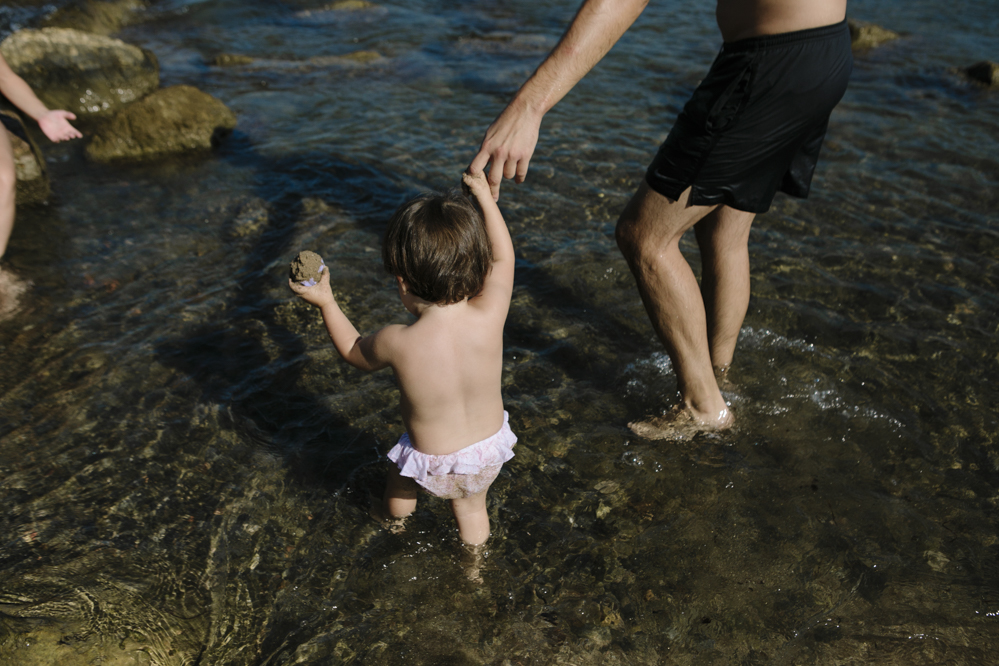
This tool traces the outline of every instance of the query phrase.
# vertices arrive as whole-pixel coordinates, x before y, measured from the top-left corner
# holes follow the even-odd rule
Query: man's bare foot
[[[689,408],[682,404],[675,407],[665,415],[652,417],[639,421],[629,422],[628,427],[633,433],[641,437],[652,440],[687,440],[702,432],[710,432],[727,429],[732,425],[734,419],[730,410],[726,409],[721,411],[716,418],[709,421],[698,418],[693,415]]]
[[[390,515],[385,508],[382,499],[369,494],[370,503],[369,516],[378,523],[385,529],[393,534],[400,534],[405,532],[405,523],[407,516],[397,517]]]
[[[10,271],[0,267],[0,321],[7,319],[15,313],[20,305],[21,297],[27,290],[31,283],[20,278],[15,274]]]

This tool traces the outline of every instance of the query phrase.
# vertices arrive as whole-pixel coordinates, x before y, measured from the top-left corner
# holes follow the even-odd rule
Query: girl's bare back
[[[402,415],[413,446],[421,452],[439,456],[451,453],[494,435],[503,424],[503,406],[501,392],[502,352],[502,332],[506,311],[495,312],[472,299],[445,306],[425,304],[420,308],[418,321],[396,332],[392,365],[400,386]]]

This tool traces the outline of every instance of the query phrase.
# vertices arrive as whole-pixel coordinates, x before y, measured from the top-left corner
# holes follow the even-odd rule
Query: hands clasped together
[[[486,165],[491,165],[488,177],[488,183],[493,201],[498,201],[501,182],[503,178],[513,179],[518,184],[523,183],[526,178],[530,162],[538,141],[542,115],[531,111],[526,106],[515,102],[508,106],[487,129],[479,151],[470,164],[466,175],[483,176]]]

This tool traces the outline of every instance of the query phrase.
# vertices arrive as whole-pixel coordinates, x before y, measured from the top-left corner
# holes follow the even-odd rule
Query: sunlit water
[[[990,664],[999,648],[999,442],[996,435],[999,368],[999,94],[966,82],[956,69],[998,55],[999,20],[991,1],[851,2],[851,15],[900,31],[905,39],[858,56],[849,91],[835,113],[809,201],[779,197],[752,234],[753,296],[726,394],[739,421],[735,430],[679,442],[650,442],[630,436],[626,422],[672,406],[677,385],[613,240],[613,225],[672,121],[719,47],[712,6],[654,2],[613,52],[546,118],[527,184],[505,187],[501,202],[518,251],[517,285],[506,331],[504,396],[520,444],[490,494],[494,534],[481,586],[465,580],[456,530],[445,503],[424,497],[405,534],[388,534],[368,519],[369,494],[381,493],[386,451],[403,431],[391,374],[362,375],[338,360],[315,312],[287,292],[286,265],[300,248],[324,254],[346,311],[364,331],[407,318],[379,261],[379,233],[393,208],[420,189],[454,186],[489,122],[556,40],[575,6],[561,1],[383,3],[361,11],[316,11],[320,2],[246,2],[160,3],[119,36],[157,53],[164,85],[191,83],[221,98],[240,116],[238,129],[215,154],[140,166],[98,166],[83,161],[81,143],[46,147],[55,196],[48,206],[21,209],[6,262],[33,285],[23,310],[0,326],[0,664]],[[42,10],[15,6],[0,13],[4,25],[30,25]],[[254,55],[254,65],[221,69],[206,64],[221,52]],[[363,49],[380,57],[334,59]]]

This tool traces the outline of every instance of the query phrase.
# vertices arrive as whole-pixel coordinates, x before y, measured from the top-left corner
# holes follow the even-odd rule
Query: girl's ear
[[[405,295],[409,292],[408,286],[404,278],[400,276],[395,276],[396,278],[400,294],[401,295]]]

